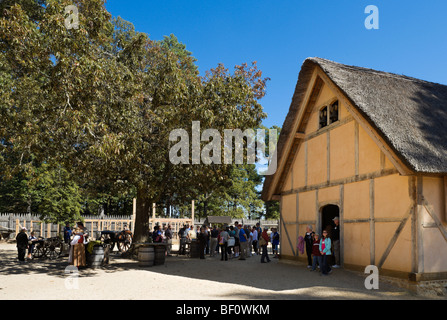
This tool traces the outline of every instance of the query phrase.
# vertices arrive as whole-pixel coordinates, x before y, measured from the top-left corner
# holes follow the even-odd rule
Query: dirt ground
[[[15,244],[0,243],[0,300],[21,299],[43,299],[132,300],[239,300],[256,299],[271,300],[310,299],[425,299],[394,285],[380,282],[379,290],[367,290],[364,285],[366,275],[336,268],[330,276],[322,276],[317,272],[310,272],[303,263],[287,262],[271,259],[270,263],[260,264],[260,256],[252,256],[243,261],[236,259],[221,262],[219,257],[208,257],[204,260],[187,258],[175,255],[166,258],[166,265],[140,268],[137,261],[123,259],[117,254],[112,254],[109,265],[96,269],[87,268],[79,270],[79,274],[69,274],[67,258],[60,258],[54,261],[48,260],[38,260],[21,263],[17,260],[17,253]]]

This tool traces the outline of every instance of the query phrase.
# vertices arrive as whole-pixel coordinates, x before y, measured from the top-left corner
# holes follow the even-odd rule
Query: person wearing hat
[[[26,233],[27,229],[24,227],[22,227],[20,231],[16,237],[16,241],[18,252],[18,260],[22,262],[26,261],[25,260],[26,250],[28,247],[28,236]]]
[[[340,268],[340,234],[339,217],[335,217],[333,220],[335,226],[332,230],[331,237],[333,248],[334,253],[335,265],[331,266],[334,268]]]

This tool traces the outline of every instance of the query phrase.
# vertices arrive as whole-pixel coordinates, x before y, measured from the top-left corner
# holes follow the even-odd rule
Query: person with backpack
[[[152,239],[154,243],[161,243],[163,242],[163,238],[162,233],[160,230],[160,226],[156,225],[154,228],[154,231],[152,235]]]

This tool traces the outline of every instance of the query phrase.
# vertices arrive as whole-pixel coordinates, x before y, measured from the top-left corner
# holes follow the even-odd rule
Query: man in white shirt
[[[253,247],[254,255],[257,255],[258,250],[257,246],[258,242],[258,232],[255,226],[254,226],[252,230],[252,245]]]

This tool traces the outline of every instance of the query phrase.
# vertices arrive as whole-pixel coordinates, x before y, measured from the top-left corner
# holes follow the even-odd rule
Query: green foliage
[[[68,172],[61,167],[51,169],[46,163],[39,168],[36,177],[32,181],[31,189],[33,193],[34,202],[38,203],[37,210],[42,220],[53,223],[61,223],[68,222],[72,223],[81,219],[81,215],[82,199],[80,190],[77,184],[71,178]]]

